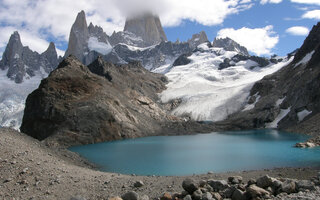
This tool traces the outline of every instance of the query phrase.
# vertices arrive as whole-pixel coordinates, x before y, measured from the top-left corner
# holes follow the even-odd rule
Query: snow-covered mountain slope
[[[0,70],[0,84],[1,82],[0,91],[0,127],[10,127],[19,130],[22,120],[25,104],[26,99],[29,94],[38,87],[42,79],[49,75],[43,71],[37,72],[34,77],[24,80],[23,84],[18,84],[14,82],[7,77],[7,70]]]
[[[282,59],[284,60],[277,64],[270,64],[265,67],[259,67],[259,64],[254,61],[250,60],[241,61],[233,63],[234,66],[219,70],[219,66],[227,58],[231,59],[238,53],[234,51],[226,51],[221,48],[209,48],[204,44],[197,47],[202,51],[194,52],[189,58],[192,62],[186,65],[163,67],[156,70],[158,72],[164,72],[169,71],[165,74],[169,79],[170,83],[166,86],[169,88],[160,94],[161,100],[165,103],[175,99],[181,99],[181,104],[171,112],[179,116],[190,116],[193,120],[204,121],[218,121],[226,119],[228,115],[245,108],[245,107],[251,88],[255,82],[260,80],[267,75],[275,72],[293,60]]]

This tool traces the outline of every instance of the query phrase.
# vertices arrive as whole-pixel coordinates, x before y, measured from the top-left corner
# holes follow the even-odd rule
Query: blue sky
[[[169,40],[174,41],[178,38],[182,41],[189,39],[193,34],[204,30],[211,42],[215,37],[230,37],[242,45],[247,47],[252,54],[267,56],[274,54],[283,56],[301,46],[308,32],[320,19],[320,0],[186,0],[182,1],[178,0],[90,0],[78,0],[76,5],[73,0],[31,0],[27,1],[11,0],[0,0],[0,56],[4,50],[11,33],[15,30],[19,31],[23,44],[39,52],[45,51],[50,41],[55,42],[61,56],[66,49],[69,32],[77,14],[81,9],[87,12],[87,21],[100,26],[109,34],[114,31],[122,31],[126,16],[148,10],[158,14],[162,21],[166,33]]]

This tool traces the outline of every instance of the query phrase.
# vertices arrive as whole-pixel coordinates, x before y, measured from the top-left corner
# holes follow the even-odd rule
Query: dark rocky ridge
[[[50,44],[47,50],[41,54],[40,54],[29,49],[29,47],[23,45],[21,41],[19,33],[16,30],[11,36],[2,57],[2,59],[0,62],[0,70],[6,70],[8,69],[7,73],[7,77],[13,80],[17,83],[22,83],[25,78],[32,77],[36,75],[34,74],[42,68],[46,73],[49,73],[58,66],[58,58],[56,50],[54,43],[50,43]]]
[[[274,121],[281,111],[281,110],[290,109],[290,111],[278,124],[279,129],[295,132],[313,134],[318,135],[320,130],[319,124],[320,120],[320,90],[319,92],[320,84],[320,30],[320,23],[318,23],[312,30],[302,46],[298,51],[294,60],[288,65],[283,68],[279,71],[271,75],[265,77],[254,85],[251,91],[248,102],[252,103],[256,101],[254,95],[256,94],[260,96],[260,98],[252,110],[237,113],[231,116],[228,120],[222,123],[229,124],[229,127],[233,129],[241,129],[264,128],[266,123]],[[297,114],[304,110],[313,111],[300,122]],[[298,64],[306,55],[314,50],[314,53],[309,62]],[[283,98],[283,102],[277,101]]]
[[[179,134],[199,132],[207,132],[215,128],[211,125],[206,125],[194,122],[185,122],[181,119],[167,114],[165,106],[158,103],[158,93],[165,89],[165,84],[168,82],[165,76],[158,74],[153,74],[142,67],[139,63],[117,66],[105,62],[100,58],[87,67],[83,65],[73,57],[68,57],[48,77],[42,81],[38,89],[28,96],[22,124],[21,131],[31,136],[40,140],[46,139],[49,142],[67,146],[78,144],[84,144],[138,137],[156,135]]]

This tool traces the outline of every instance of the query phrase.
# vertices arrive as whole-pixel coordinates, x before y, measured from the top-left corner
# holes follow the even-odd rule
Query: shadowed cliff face
[[[163,41],[167,41],[167,38],[162,27],[159,17],[151,14],[145,14],[143,15],[127,19],[125,24],[124,31],[130,32],[135,34],[136,36],[141,37],[142,40],[149,46],[156,44],[157,44]]]
[[[279,71],[271,75],[265,77],[254,85],[248,98],[248,104],[254,105],[253,109],[237,113],[231,116],[226,122],[234,129],[239,129],[262,128],[266,127],[277,128],[294,132],[313,134],[319,134],[320,128],[320,77],[320,22],[312,30],[302,46],[297,52],[293,61]]]
[[[168,121],[168,117],[162,108],[156,103],[157,93],[165,89],[166,78],[164,76],[150,73],[142,67],[138,63],[120,66],[116,66],[98,59],[88,67],[83,65],[73,57],[68,57],[59,65],[58,69],[52,72],[48,78],[43,80],[38,89],[28,96],[21,131],[38,139],[42,140],[50,137],[60,143],[71,144],[84,144],[124,138],[135,137],[154,134],[160,130],[160,121]]]

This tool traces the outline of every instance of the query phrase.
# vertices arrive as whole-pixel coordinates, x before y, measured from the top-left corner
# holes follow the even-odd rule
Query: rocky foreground
[[[273,198],[282,199],[315,199],[320,198],[319,182],[317,177],[318,173],[317,169],[287,168],[282,168],[270,170],[252,171],[225,173],[211,173],[186,177],[167,177],[124,175],[110,173],[106,173],[98,171],[88,163],[77,155],[62,148],[52,148],[45,145],[44,143],[23,134],[10,129],[0,129],[0,199],[108,199],[116,197],[126,200],[136,199],[141,200],[154,199],[171,200],[169,199],[200,200],[206,200],[227,198],[240,199],[259,199]],[[264,176],[267,174],[271,177]]]

